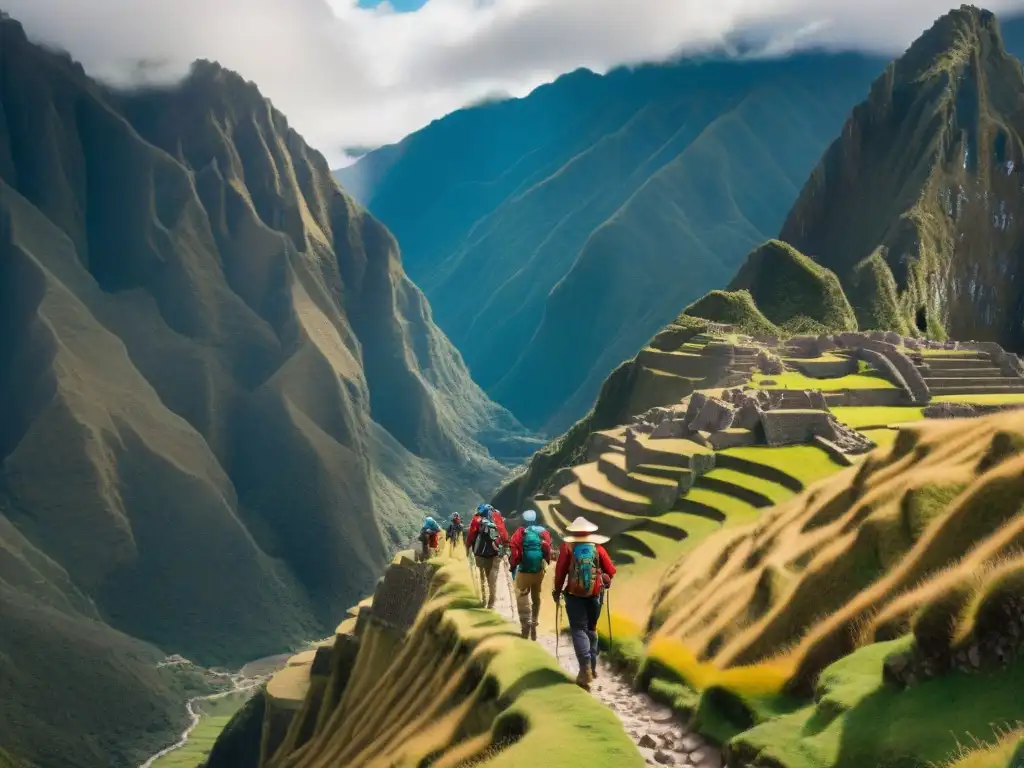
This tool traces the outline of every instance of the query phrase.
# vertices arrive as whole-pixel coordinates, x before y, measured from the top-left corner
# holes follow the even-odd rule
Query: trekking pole
[[[559,651],[560,625],[561,605],[561,599],[556,602],[556,613],[555,636],[556,639],[555,644],[555,653],[556,659],[560,664]]]
[[[503,557],[505,566],[506,582],[508,587],[510,599],[510,607],[514,621],[518,619],[518,613],[514,594],[514,590],[511,575],[511,568],[508,555],[506,553]]]
[[[609,636],[608,641],[608,650],[611,651],[613,638],[612,631],[611,611],[610,594],[610,587],[605,589],[605,597],[607,604],[607,611],[608,633]]]
[[[477,599],[481,599],[479,591],[480,588],[477,583],[477,575],[474,570],[472,561],[468,550],[466,553],[466,560],[471,579],[470,578],[474,595]]]

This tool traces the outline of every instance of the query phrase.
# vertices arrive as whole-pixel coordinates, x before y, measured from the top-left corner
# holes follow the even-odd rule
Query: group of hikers
[[[450,555],[461,543],[479,575],[482,602],[491,610],[495,605],[499,575],[504,562],[514,583],[522,638],[536,640],[545,572],[552,561],[552,540],[550,532],[537,522],[537,512],[531,509],[522,514],[522,524],[510,538],[502,513],[489,504],[480,504],[466,530],[460,515],[455,512],[444,531]],[[615,574],[615,567],[604,545],[609,538],[598,533],[598,527],[579,516],[566,529],[556,558],[552,596],[557,608],[563,597],[574,649],[580,668],[576,683],[588,691],[597,672],[598,640],[597,626],[607,591]],[[420,532],[421,558],[426,559],[439,552],[441,527],[432,517],[427,517]]]

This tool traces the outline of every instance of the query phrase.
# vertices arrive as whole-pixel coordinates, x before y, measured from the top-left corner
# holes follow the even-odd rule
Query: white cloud
[[[601,71],[617,64],[663,59],[681,51],[705,49],[733,34],[770,29],[775,47],[822,45],[834,48],[852,48],[897,55],[940,15],[959,3],[948,0],[573,0],[431,0],[416,13],[395,13],[387,3],[372,9],[357,8],[355,0],[4,0],[6,10],[25,24],[30,36],[66,47],[94,76],[120,83],[158,71],[163,79],[180,77],[194,58],[214,59],[254,81],[305,137],[334,163],[342,162],[346,146],[374,146],[394,141],[441,115],[496,91],[520,95],[562,73],[584,66]],[[993,0],[986,5],[996,12],[1021,8],[1021,0]]]

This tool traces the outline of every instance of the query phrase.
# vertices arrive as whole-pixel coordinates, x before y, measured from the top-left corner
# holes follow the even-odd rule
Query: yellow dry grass
[[[890,447],[873,452],[858,466],[821,481],[797,497],[766,511],[756,523],[712,535],[668,570],[655,600],[654,614],[662,619],[649,644],[649,654],[678,671],[697,689],[716,684],[740,691],[808,691],[822,669],[866,642],[919,627],[922,640],[961,646],[982,629],[1008,597],[1024,594],[1024,567],[1017,553],[1024,544],[1024,454],[1024,414],[1003,414],[969,421],[924,422],[903,426]],[[947,612],[956,631],[929,631],[928,627],[948,627]]]

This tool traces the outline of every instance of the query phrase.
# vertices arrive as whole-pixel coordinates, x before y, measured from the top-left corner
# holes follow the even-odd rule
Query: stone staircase
[[[977,351],[958,351],[944,354],[913,355],[912,359],[925,380],[933,396],[952,395],[968,395],[1024,393],[1024,378],[1017,376],[1009,376],[993,362],[987,352]]]

